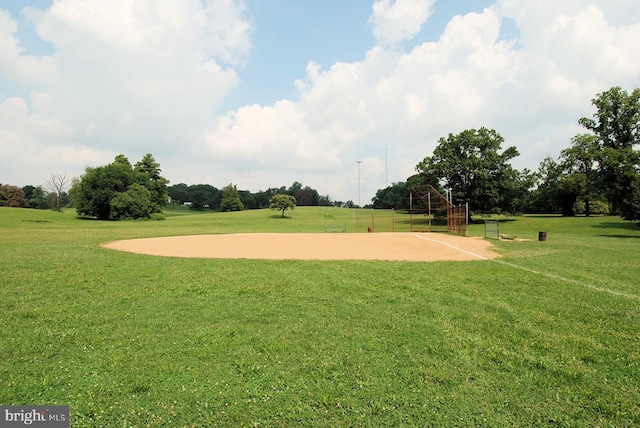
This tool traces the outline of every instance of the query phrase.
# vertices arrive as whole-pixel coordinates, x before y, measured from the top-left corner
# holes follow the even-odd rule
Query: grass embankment
[[[184,212],[168,212],[167,220],[159,222],[103,222],[75,219],[75,214],[0,208],[0,404],[70,404],[73,426],[426,426],[640,426],[640,290],[638,270],[640,229],[614,218],[571,218],[521,217],[501,224],[501,232],[532,240],[495,243],[504,257],[496,261],[420,263],[403,262],[212,260],[164,258],[111,251],[98,247],[101,242],[125,238],[188,234],[272,231],[321,232],[325,222],[351,222],[352,210],[299,207],[282,220],[276,211],[252,211],[229,214],[176,215]],[[482,225],[471,225],[470,235],[482,235]],[[540,229],[548,232],[547,242],[536,241]]]

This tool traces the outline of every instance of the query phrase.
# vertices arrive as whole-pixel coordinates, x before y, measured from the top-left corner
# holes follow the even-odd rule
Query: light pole
[[[361,160],[357,160],[356,162],[358,166],[358,207],[361,207],[360,194],[360,165],[362,162]]]

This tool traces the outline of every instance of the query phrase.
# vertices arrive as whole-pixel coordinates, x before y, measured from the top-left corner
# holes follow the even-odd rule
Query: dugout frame
[[[409,189],[409,212],[411,220],[411,232],[421,232],[444,231],[467,237],[469,207],[468,203],[461,205],[453,205],[450,195],[446,197],[443,195],[431,185],[423,185],[419,186],[414,186]],[[435,227],[444,220],[447,228],[442,231],[443,227]]]
[[[353,231],[358,232],[437,232],[451,233],[467,237],[469,204],[456,205],[430,185],[411,187],[395,209],[375,209],[353,208]]]

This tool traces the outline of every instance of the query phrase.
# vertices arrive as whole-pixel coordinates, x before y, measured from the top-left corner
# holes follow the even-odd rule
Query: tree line
[[[4,184],[0,184],[0,206],[42,209],[53,209],[59,211],[64,207],[68,206],[71,202],[68,194],[65,189],[70,180],[69,176],[65,174],[52,174],[50,179],[47,182],[46,186],[41,185],[35,186],[31,185],[27,185],[22,188],[14,185]]]
[[[369,207],[407,209],[411,187],[428,184],[450,194],[455,204],[469,204],[472,212],[485,214],[498,213],[548,213],[570,215],[614,214],[629,220],[640,220],[640,152],[637,148],[640,143],[640,88],[629,93],[618,86],[596,95],[592,102],[596,110],[591,118],[580,118],[578,122],[586,132],[575,135],[557,159],[546,157],[536,171],[516,170],[510,162],[520,154],[514,145],[502,150],[504,139],[496,130],[484,128],[467,130],[440,138],[434,152],[416,165],[416,173],[403,181],[378,190]],[[124,155],[118,155],[110,165],[87,168],[81,177],[72,179],[69,191],[65,192],[69,178],[63,174],[52,175],[46,187],[0,185],[0,205],[23,207],[60,209],[64,206],[74,205],[79,215],[105,219],[151,218],[161,216],[162,209],[168,204],[186,205],[195,210],[235,211],[247,209],[273,208],[272,200],[275,195],[288,195],[287,202],[300,206],[328,206],[357,207],[353,202],[333,202],[329,196],[321,196],[316,190],[296,181],[289,187],[272,188],[254,193],[237,189],[236,185],[230,184],[220,189],[208,184],[187,185],[183,183],[168,186],[168,180],[162,177],[160,167],[151,154],[147,154],[133,166]]]
[[[619,215],[627,220],[640,220],[640,151],[636,148],[640,143],[640,89],[636,88],[630,93],[617,86],[596,95],[592,102],[596,110],[592,118],[581,118],[577,121],[586,131],[571,138],[569,147],[561,151],[558,158],[547,157],[541,163],[537,171],[517,171],[509,162],[520,154],[514,145],[502,150],[503,138],[496,130],[483,128],[466,130],[456,135],[440,138],[432,156],[427,157],[416,166],[416,173],[407,179],[377,191],[371,203],[374,208],[407,209],[411,187],[430,183],[444,193],[449,191],[455,204],[469,203],[472,212],[487,214],[496,213],[550,213],[570,216],[578,214],[606,214]]]
[[[189,185],[182,183],[169,186],[168,193],[171,204],[188,205],[191,209],[198,210],[228,211],[246,209],[261,209],[270,207],[270,199],[276,195],[288,195],[295,198],[297,206],[330,206],[335,205],[329,196],[323,196],[315,189],[296,181],[289,187],[270,188],[253,193],[245,190],[237,190],[236,186],[232,184],[220,189],[208,184],[201,184]],[[229,192],[230,187],[236,190],[241,204],[230,207],[222,202],[225,200],[225,192]]]
[[[0,206],[61,210],[64,207],[74,207],[79,215],[105,220],[148,219],[162,219],[162,208],[170,204],[186,206],[194,210],[233,211],[267,208],[281,210],[283,217],[285,209],[293,209],[294,205],[302,206],[335,205],[329,196],[321,196],[317,190],[296,181],[289,187],[272,188],[254,193],[237,189],[236,185],[230,184],[220,189],[208,184],[187,185],[183,183],[168,186],[169,181],[161,176],[160,166],[151,153],[146,155],[133,166],[126,156],[121,154],[116,156],[112,163],[97,167],[87,167],[82,177],[70,179],[65,175],[53,175],[46,187],[28,185],[21,188],[13,185],[0,185]],[[67,192],[65,186],[71,184]]]

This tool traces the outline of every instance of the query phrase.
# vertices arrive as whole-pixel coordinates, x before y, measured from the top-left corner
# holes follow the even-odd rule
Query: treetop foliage
[[[631,94],[619,87],[614,87],[597,95],[592,101],[596,110],[592,118],[581,118],[578,122],[589,132],[573,137],[570,147],[562,151],[559,160],[553,164],[549,161],[539,169],[540,184],[534,193],[534,199],[538,201],[548,200],[561,207],[563,215],[574,215],[578,208],[584,207],[583,212],[589,216],[595,210],[601,212],[603,205],[608,205],[609,213],[619,215],[628,220],[640,220],[640,153],[637,148],[640,143],[640,89],[634,89]]]
[[[79,215],[93,217],[104,220],[109,219],[117,220],[126,219],[151,218],[152,213],[160,213],[167,202],[167,180],[160,176],[160,167],[151,154],[146,154],[141,161],[132,166],[128,159],[123,155],[118,155],[111,164],[97,167],[87,167],[84,175],[74,182],[70,191],[73,202]]]
[[[440,138],[432,156],[426,158],[416,166],[416,170],[424,177],[425,181],[431,181],[452,190],[452,195],[456,204],[469,203],[475,210],[487,213],[498,212],[511,212],[513,201],[523,182],[518,172],[508,162],[520,154],[514,145],[500,152],[504,139],[496,130],[484,128],[466,130],[456,135],[451,134],[446,138]]]
[[[613,87],[607,91],[600,93],[592,100],[592,104],[597,108],[592,118],[580,118],[578,123],[597,136],[599,148],[628,149],[640,144],[640,88],[634,89],[631,94],[619,87]]]
[[[222,199],[220,205],[221,211],[241,211],[244,207],[242,202],[236,185],[230,184],[222,189]]]
[[[244,209],[258,209],[269,208],[270,204],[270,198],[277,194],[285,194],[295,197],[297,202],[297,206],[329,206],[340,205],[343,203],[337,202],[333,202],[329,196],[320,196],[317,190],[296,181],[289,187],[283,186],[276,188],[272,188],[254,193],[236,188]],[[193,209],[198,210],[208,209],[213,210],[223,210],[221,205],[223,197],[224,189],[219,189],[208,184],[189,185],[182,183],[167,187],[172,204],[173,203],[182,205],[187,204]]]
[[[275,194],[269,201],[270,204],[269,208],[272,210],[277,210],[281,211],[283,218],[286,211],[288,209],[294,210],[297,201],[295,197],[290,195],[282,194]]]
[[[405,208],[409,189],[418,184],[430,184],[437,188],[451,190],[455,204],[468,202],[472,211],[484,213],[506,213],[529,212],[560,213],[564,215],[606,213],[617,214],[628,220],[640,220],[640,104],[640,89],[636,88],[630,94],[618,86],[597,95],[592,101],[596,110],[592,118],[582,118],[577,121],[588,131],[572,137],[570,147],[561,151],[558,159],[547,157],[541,162],[536,174],[526,170],[516,171],[509,162],[520,154],[514,146],[501,151],[504,140],[496,131],[484,128],[465,130],[458,134],[440,138],[434,152],[415,167],[418,174],[408,178],[406,183],[396,183],[377,192],[373,202],[375,208]]]
[[[27,198],[23,189],[17,186],[5,184],[0,185],[0,206],[17,207],[22,207],[24,208],[29,207],[29,201]]]

